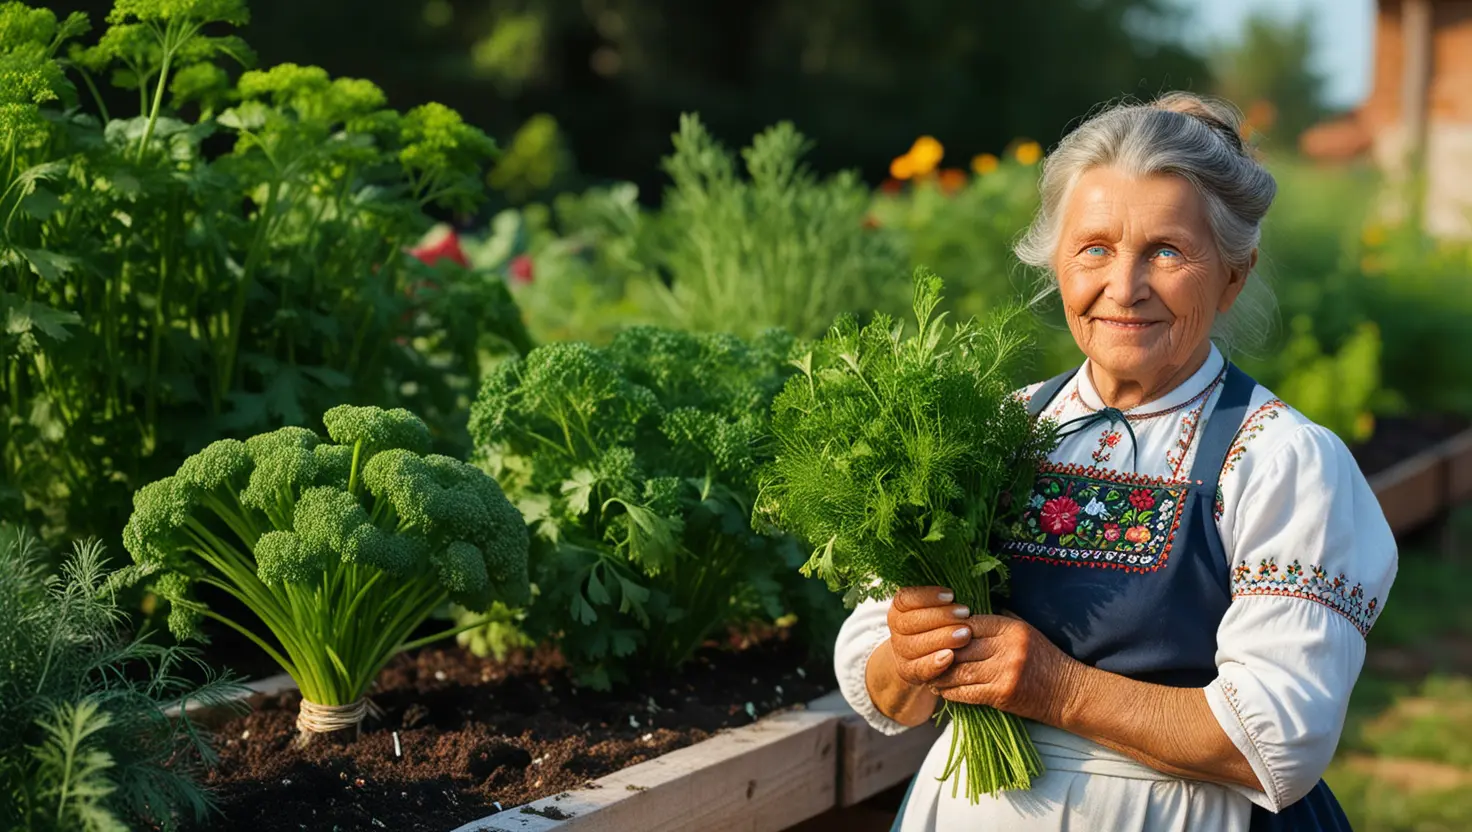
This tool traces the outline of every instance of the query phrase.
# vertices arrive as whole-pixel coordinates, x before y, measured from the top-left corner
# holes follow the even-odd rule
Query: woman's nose
[[[1130,257],[1117,257],[1109,267],[1105,275],[1104,295],[1112,302],[1121,307],[1129,307],[1148,299],[1150,292],[1149,282],[1150,278],[1149,263]]]

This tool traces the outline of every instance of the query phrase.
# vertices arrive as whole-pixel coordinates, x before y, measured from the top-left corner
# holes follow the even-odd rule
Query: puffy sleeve
[[[860,603],[843,624],[838,635],[834,653],[835,669],[840,691],[848,704],[872,726],[887,736],[904,732],[908,727],[887,717],[881,713],[869,695],[866,679],[867,663],[872,653],[889,635],[887,620],[891,601],[868,600]]]
[[[1341,733],[1350,694],[1365,659],[1365,637],[1383,607],[1397,568],[1396,543],[1376,498],[1346,447],[1333,433],[1315,424],[1300,424],[1239,485],[1241,493],[1224,534],[1231,563],[1232,601],[1218,631],[1217,677],[1205,690],[1216,719],[1251,764],[1262,790],[1239,789],[1254,802],[1276,813],[1312,791],[1332,758]]]

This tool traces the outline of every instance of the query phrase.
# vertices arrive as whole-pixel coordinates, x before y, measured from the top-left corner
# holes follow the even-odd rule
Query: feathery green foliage
[[[177,473],[137,491],[134,513],[124,532],[124,542],[136,561],[159,573],[153,589],[171,603],[169,627],[179,638],[197,636],[200,617],[215,619],[251,638],[292,676],[310,702],[342,706],[360,699],[385,663],[398,652],[459,632],[459,628],[410,643],[409,635],[447,600],[479,612],[491,609],[496,602],[514,605],[528,601],[526,525],[493,479],[466,463],[431,453],[428,427],[407,411],[342,405],[323,416],[330,442],[305,429],[288,427],[240,441],[222,439],[186,460]],[[241,601],[268,631],[226,618],[194,598],[194,585],[213,587]]]
[[[502,481],[534,530],[533,560],[538,599],[526,613],[525,630],[534,637],[556,639],[581,682],[601,688],[649,669],[677,667],[721,627],[765,616],[774,619],[801,606],[800,617],[819,625],[823,601],[803,594],[805,582],[792,580],[801,557],[791,538],[752,528],[750,513],[757,440],[765,431],[769,404],[791,369],[783,369],[793,343],[790,336],[773,330],[750,342],[728,335],[698,335],[648,326],[622,331],[606,349],[575,342],[544,345],[487,378],[471,413],[471,431],[485,464]]]
[[[818,336],[839,313],[885,308],[899,286],[890,278],[900,270],[902,258],[888,232],[865,226],[871,199],[867,186],[851,171],[821,179],[801,162],[811,143],[789,123],[781,123],[756,136],[740,157],[748,177],[742,177],[736,157],[718,144],[694,115],[685,115],[674,138],[674,152],[662,165],[674,184],[665,195],[664,206],[641,237],[639,259],[660,309],[682,328],[753,336],[768,327],[782,327],[800,337]]]
[[[140,825],[171,830],[183,815],[203,821],[213,804],[195,778],[215,761],[208,737],[186,714],[168,715],[167,709],[191,701],[220,706],[241,689],[232,679],[213,674],[192,649],[160,646],[122,634],[123,615],[113,599],[116,590],[142,573],[126,569],[108,576],[100,544],[79,544],[58,575],[45,574],[43,553],[34,538],[14,527],[0,526],[0,731],[0,780],[8,784],[0,793],[0,828],[53,832],[120,832]],[[207,681],[197,686],[177,673],[185,663],[202,667]]]
[[[789,380],[773,406],[774,459],[762,469],[758,508],[762,515],[816,547],[803,570],[821,577],[850,601],[889,597],[901,586],[937,585],[953,589],[958,602],[981,614],[991,613],[991,595],[1005,587],[1006,566],[996,555],[995,540],[1010,518],[1007,494],[1024,494],[1038,466],[1057,441],[1048,422],[1034,422],[1015,394],[1016,375],[1029,343],[1021,307],[950,328],[935,310],[941,299],[942,280],[921,269],[914,278],[915,332],[906,338],[903,325],[882,314],[861,328],[852,317],[840,317],[826,337],[797,362],[802,372]],[[964,760],[968,795],[973,801],[1004,788],[1025,788],[1041,765],[1019,720],[995,710],[946,702],[940,714],[954,718],[956,741],[944,776],[952,776]]]

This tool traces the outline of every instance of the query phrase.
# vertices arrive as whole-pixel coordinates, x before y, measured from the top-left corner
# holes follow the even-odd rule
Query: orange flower
[[[889,170],[892,178],[896,180],[908,180],[917,174],[915,163],[909,154],[907,154],[896,158],[891,162]]]
[[[881,227],[879,220],[872,215],[867,215],[864,219],[862,225],[864,229],[872,230]]]
[[[907,155],[912,161],[915,175],[924,175],[935,171],[944,155],[944,149],[941,143],[932,136],[920,136],[914,143]]]
[[[959,168],[945,168],[939,172],[939,184],[944,193],[954,193],[964,188],[967,182],[967,174]]]
[[[1000,160],[996,155],[989,153],[983,153],[973,157],[971,161],[971,169],[979,176],[983,176],[996,171],[1000,165]]]
[[[1041,160],[1043,153],[1041,146],[1037,142],[1031,141],[1025,141],[1016,148],[1015,153],[1015,157],[1018,162],[1026,166],[1030,166],[1036,164]]]
[[[1240,132],[1244,139],[1250,138],[1254,135],[1269,130],[1275,123],[1278,115],[1276,106],[1272,102],[1265,99],[1259,99],[1248,107]]]

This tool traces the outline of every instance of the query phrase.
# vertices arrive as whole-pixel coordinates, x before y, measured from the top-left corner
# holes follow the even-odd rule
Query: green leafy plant
[[[683,329],[754,335],[769,327],[781,327],[802,338],[820,334],[839,312],[863,313],[888,306],[897,288],[892,277],[901,267],[900,254],[887,232],[866,227],[870,191],[852,171],[821,179],[801,162],[811,145],[791,124],[783,122],[758,135],[740,155],[748,177],[740,176],[737,159],[715,141],[695,115],[685,115],[674,138],[674,152],[662,164],[672,183],[637,255],[657,310]]]
[[[471,430],[484,466],[503,483],[534,531],[533,554],[537,601],[526,611],[525,632],[557,641],[580,682],[601,688],[648,670],[677,667],[720,628],[765,616],[769,621],[794,610],[802,591],[782,582],[802,559],[792,539],[751,526],[750,507],[757,441],[765,429],[768,405],[791,368],[783,369],[793,339],[775,330],[749,342],[730,335],[692,334],[650,327],[635,327],[618,334],[605,349],[576,342],[543,345],[487,378],[471,414]]]
[[[995,552],[998,538],[1012,519],[1006,495],[1025,493],[1037,466],[1055,444],[1055,430],[1048,421],[1034,422],[1013,393],[1016,370],[1028,344],[1020,307],[949,328],[937,310],[943,282],[925,270],[916,270],[913,301],[917,329],[906,338],[901,325],[882,313],[863,328],[851,317],[841,317],[823,340],[798,361],[801,372],[788,381],[773,405],[774,459],[762,468],[759,513],[816,547],[804,568],[853,601],[891,596],[900,586],[935,585],[951,588],[959,604],[989,615],[993,593],[1005,588],[1006,568]],[[953,744],[944,774],[958,790],[963,762],[968,798],[1028,786],[1042,765],[1020,720],[996,710],[945,701],[936,717],[954,721]]]
[[[95,542],[78,544],[58,574],[47,575],[45,554],[34,537],[15,527],[0,526],[0,707],[0,780],[8,784],[0,793],[0,827],[45,832],[119,832],[145,824],[150,828],[173,829],[182,815],[202,822],[214,806],[197,778],[215,759],[207,735],[181,707],[190,702],[222,706],[244,689],[227,677],[214,674],[192,649],[162,646],[123,634],[124,617],[114,598],[116,589],[139,575],[126,569],[108,576],[101,546]],[[197,685],[180,674],[190,664],[206,679]]]
[[[169,627],[179,637],[197,636],[200,617],[216,620],[252,639],[294,678],[306,700],[319,705],[346,706],[360,701],[383,666],[397,653],[458,632],[456,628],[412,642],[409,636],[448,600],[474,610],[489,610],[497,600],[516,606],[527,601],[526,527],[495,481],[478,469],[443,455],[429,454],[429,433],[423,422],[405,410],[337,406],[323,416],[330,442],[303,428],[287,427],[242,441],[221,439],[185,461],[176,474],[144,487],[135,496],[135,510],[124,532],[124,543],[136,561],[162,573],[153,589],[170,602]],[[195,586],[210,587],[240,600],[259,621],[239,622],[221,615],[195,596]]]
[[[292,63],[255,71],[249,47],[227,31],[248,18],[242,0],[118,0],[95,44],[78,43],[89,23],[78,13],[58,22],[51,11],[0,2],[0,237],[0,313],[9,323],[0,334],[0,492],[30,513],[48,537],[117,533],[126,518],[128,495],[215,439],[316,422],[330,406],[345,402],[410,406],[430,423],[442,450],[464,449],[463,414],[479,383],[477,351],[504,349],[487,337],[518,317],[504,280],[428,267],[403,253],[431,225],[430,210],[466,211],[478,204],[495,144],[453,111],[432,103],[396,112],[375,84]],[[136,113],[108,112],[98,86],[107,81],[138,93]]]

